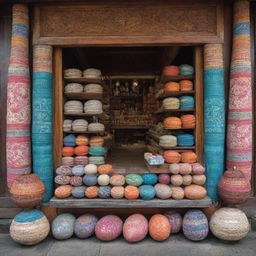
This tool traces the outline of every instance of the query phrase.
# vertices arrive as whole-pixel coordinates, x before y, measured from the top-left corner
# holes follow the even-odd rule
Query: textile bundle
[[[53,143],[52,139],[53,135],[52,126],[52,47],[45,45],[35,45],[33,51],[33,71],[32,114],[32,141],[33,163],[33,172],[36,173],[45,184],[45,188],[44,202],[48,202],[52,195],[53,185]]]
[[[30,173],[31,171],[31,153],[30,130],[31,117],[30,104],[30,85],[29,62],[29,15],[27,6],[22,4],[13,4],[12,36],[11,41],[11,49],[9,66],[8,71],[7,100],[7,135],[6,142],[7,164],[7,183],[9,188],[14,180],[20,175]]]
[[[217,186],[222,175],[224,167],[224,153],[225,131],[225,109],[224,86],[223,54],[222,44],[207,44],[204,48],[204,121],[205,119],[204,128],[204,149],[206,173],[207,178],[206,185],[208,193],[212,200],[216,201],[218,199]]]
[[[249,180],[251,179],[252,157],[252,94],[251,67],[250,44],[250,32],[249,1],[236,1],[234,4],[234,14],[233,37],[233,44],[231,66],[229,101],[228,120],[227,139],[227,168],[230,169],[235,166],[244,173],[245,177]]]

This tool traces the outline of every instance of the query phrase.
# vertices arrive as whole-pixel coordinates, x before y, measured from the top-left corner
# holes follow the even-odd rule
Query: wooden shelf
[[[167,109],[169,110],[163,109],[161,109],[157,111],[156,110],[155,114],[163,114],[168,113],[179,112],[183,113],[181,112],[193,112],[196,110],[194,109]]]
[[[149,129],[149,127],[143,126],[111,126],[111,129]]]
[[[64,80],[67,82],[72,83],[70,82],[79,83],[95,83],[99,84],[97,83],[101,84],[103,82],[103,78],[88,78],[82,77],[70,78],[64,77]]]
[[[87,100],[93,99],[97,100],[101,100],[103,98],[103,94],[97,93],[87,93],[83,92],[79,93],[69,93],[65,92],[64,94],[68,99],[72,99]]]
[[[187,95],[191,95],[195,94],[195,93],[194,89],[193,91],[179,91],[167,92],[165,91],[159,95],[155,97],[156,99],[161,100],[168,97],[175,97]]]
[[[65,131],[62,133],[75,134],[100,134],[105,132],[106,131],[98,132],[93,132],[89,131],[83,132],[76,132],[70,131],[72,132],[65,132]]]
[[[124,79],[124,80],[128,79],[139,80],[154,80],[158,77],[154,75],[139,75],[133,74],[135,75],[115,75],[107,76],[106,75],[105,80],[120,80]]]
[[[179,75],[177,76],[163,76],[160,78],[160,82],[165,83],[172,81],[188,80],[192,80],[194,79],[194,75],[187,75],[181,76],[183,75]]]
[[[84,198],[80,199],[76,199],[71,197],[64,199],[58,199],[54,197],[50,200],[48,205],[53,207],[60,208],[199,208],[208,207],[212,205],[212,201],[208,196],[203,199],[199,200],[190,200],[186,199],[178,200],[169,199],[165,200],[158,199],[146,200],[139,199],[135,200],[119,199],[86,199]]]
[[[183,146],[169,147],[159,145],[160,147],[160,148],[168,150],[174,150],[178,151],[182,152],[180,151],[194,150],[195,148],[195,146]]]
[[[111,96],[111,99],[140,99],[144,96],[142,95],[139,95],[135,96]]]
[[[92,114],[80,113],[72,114],[68,113],[64,113],[64,115],[68,116],[81,117],[90,117],[95,116],[101,118],[103,118],[104,114],[103,113],[99,114]]]
[[[164,130],[193,130],[196,128],[177,128],[173,129],[172,127],[172,129],[168,128],[164,128]]]

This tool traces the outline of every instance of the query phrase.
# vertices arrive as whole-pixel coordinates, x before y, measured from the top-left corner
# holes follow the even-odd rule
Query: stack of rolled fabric
[[[193,89],[193,82],[189,80],[182,80],[179,82],[180,86],[180,90],[183,91],[192,91]]]
[[[178,99],[180,99],[180,108],[183,109],[193,109],[194,107],[194,97],[192,96],[182,96]]]
[[[106,152],[107,151],[103,148],[105,147],[99,146],[91,146],[89,152],[90,155],[95,156],[104,156]]]
[[[62,157],[62,165],[67,166],[73,166],[74,164],[74,158],[72,157]]]
[[[164,119],[164,128],[167,129],[180,129],[182,127],[182,123],[180,118],[176,117],[168,117]]]
[[[90,146],[103,146],[104,142],[104,138],[100,136],[92,136],[89,141]]]
[[[162,105],[163,109],[168,110],[175,109],[179,109],[180,105],[180,100],[178,98],[174,97],[170,97],[166,98],[163,100]]]
[[[76,156],[74,159],[74,164],[77,165],[87,165],[89,162],[89,160],[87,156]]]
[[[97,100],[89,100],[85,102],[84,107],[84,113],[89,114],[95,115],[93,114],[99,114],[103,113],[102,105],[101,101]]]
[[[97,93],[102,94],[103,92],[103,87],[101,85],[97,84],[87,84],[84,88],[84,92],[89,93]]]
[[[89,142],[89,140],[86,136],[80,135],[78,136],[77,136],[75,141],[76,145],[80,146],[85,145],[83,146],[87,146]]]
[[[193,146],[194,144],[194,136],[190,134],[181,134],[177,135],[177,140],[178,146]]]
[[[159,141],[159,145],[164,148],[172,147],[176,147],[177,145],[177,138],[175,136],[171,135],[162,135],[161,137],[160,135]]]
[[[179,67],[174,65],[168,65],[170,66],[165,66],[163,70],[163,75],[166,76],[175,76],[179,75]]]
[[[85,69],[83,72],[83,76],[86,78],[101,78],[102,74],[100,70],[95,68],[87,68],[89,69]]]
[[[170,150],[166,150],[165,152],[164,150],[163,156],[166,162],[169,163],[179,163],[181,159],[181,154],[176,151]]]
[[[105,129],[104,124],[98,123],[94,122],[96,123],[90,123],[88,126],[88,131],[93,132],[104,132]]]
[[[78,93],[83,92],[84,87],[82,87],[84,86],[78,83],[70,83],[66,85],[65,88],[65,92],[68,93]]]
[[[179,74],[182,75],[192,75],[194,74],[194,70],[193,66],[187,64],[183,64],[179,66]]]
[[[181,162],[186,163],[196,163],[197,157],[196,153],[192,151],[188,151],[186,152],[182,152],[181,155]]]
[[[86,120],[82,119],[77,119],[73,121],[72,124],[72,130],[75,132],[86,132],[88,128],[88,122]]]
[[[68,119],[65,119],[63,123],[63,131],[66,132],[71,132],[72,128],[72,120]]]
[[[183,115],[181,116],[182,128],[187,128],[191,129],[195,128],[196,124],[196,120],[194,115],[190,114],[185,114],[187,115]]]
[[[71,78],[82,77],[82,71],[78,69],[72,68],[64,70],[64,77],[67,78]]]
[[[167,82],[164,87],[164,90],[168,92],[177,91],[181,90],[180,89],[180,84],[176,82]]]
[[[64,112],[68,114],[72,114],[83,113],[83,105],[81,101],[75,100],[69,100],[71,101],[67,101],[64,105]]]

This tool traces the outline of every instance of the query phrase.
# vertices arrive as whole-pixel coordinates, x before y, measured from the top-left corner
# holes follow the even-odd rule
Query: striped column
[[[27,6],[22,4],[13,4],[12,36],[11,41],[11,49],[9,66],[8,71],[7,100],[7,135],[6,139],[7,169],[7,183],[9,188],[14,180],[19,176],[31,172],[31,154],[30,131],[31,118],[30,101],[30,84],[29,61],[29,14]]]
[[[52,107],[53,107],[52,98],[52,47],[45,45],[36,45],[33,49],[33,81],[32,104],[32,141],[33,163],[33,172],[37,174],[44,183],[46,189],[45,191],[44,202],[47,202],[51,198],[53,190],[53,150]]]
[[[225,132],[225,107],[224,84],[223,54],[223,49],[221,44],[208,44],[204,46],[204,121],[204,155],[207,179],[206,186],[208,193],[212,200],[216,201],[218,199],[217,186],[224,170],[224,154]]]
[[[235,1],[234,7],[233,42],[230,80],[229,103],[228,118],[227,141],[227,168],[231,169],[235,166],[244,173],[245,177],[249,180],[251,179],[252,157],[252,94],[251,67],[250,44],[250,34],[249,1],[241,0],[243,1]]]

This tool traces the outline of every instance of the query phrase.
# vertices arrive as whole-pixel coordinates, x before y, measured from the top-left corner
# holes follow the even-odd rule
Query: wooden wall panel
[[[107,4],[103,2],[90,3],[73,5],[43,5],[35,7],[34,18],[34,31],[33,44],[66,45],[145,45],[179,43],[204,43],[223,42],[223,13],[221,1],[202,1],[198,0],[188,1],[167,1],[145,0],[143,1],[109,1]]]

